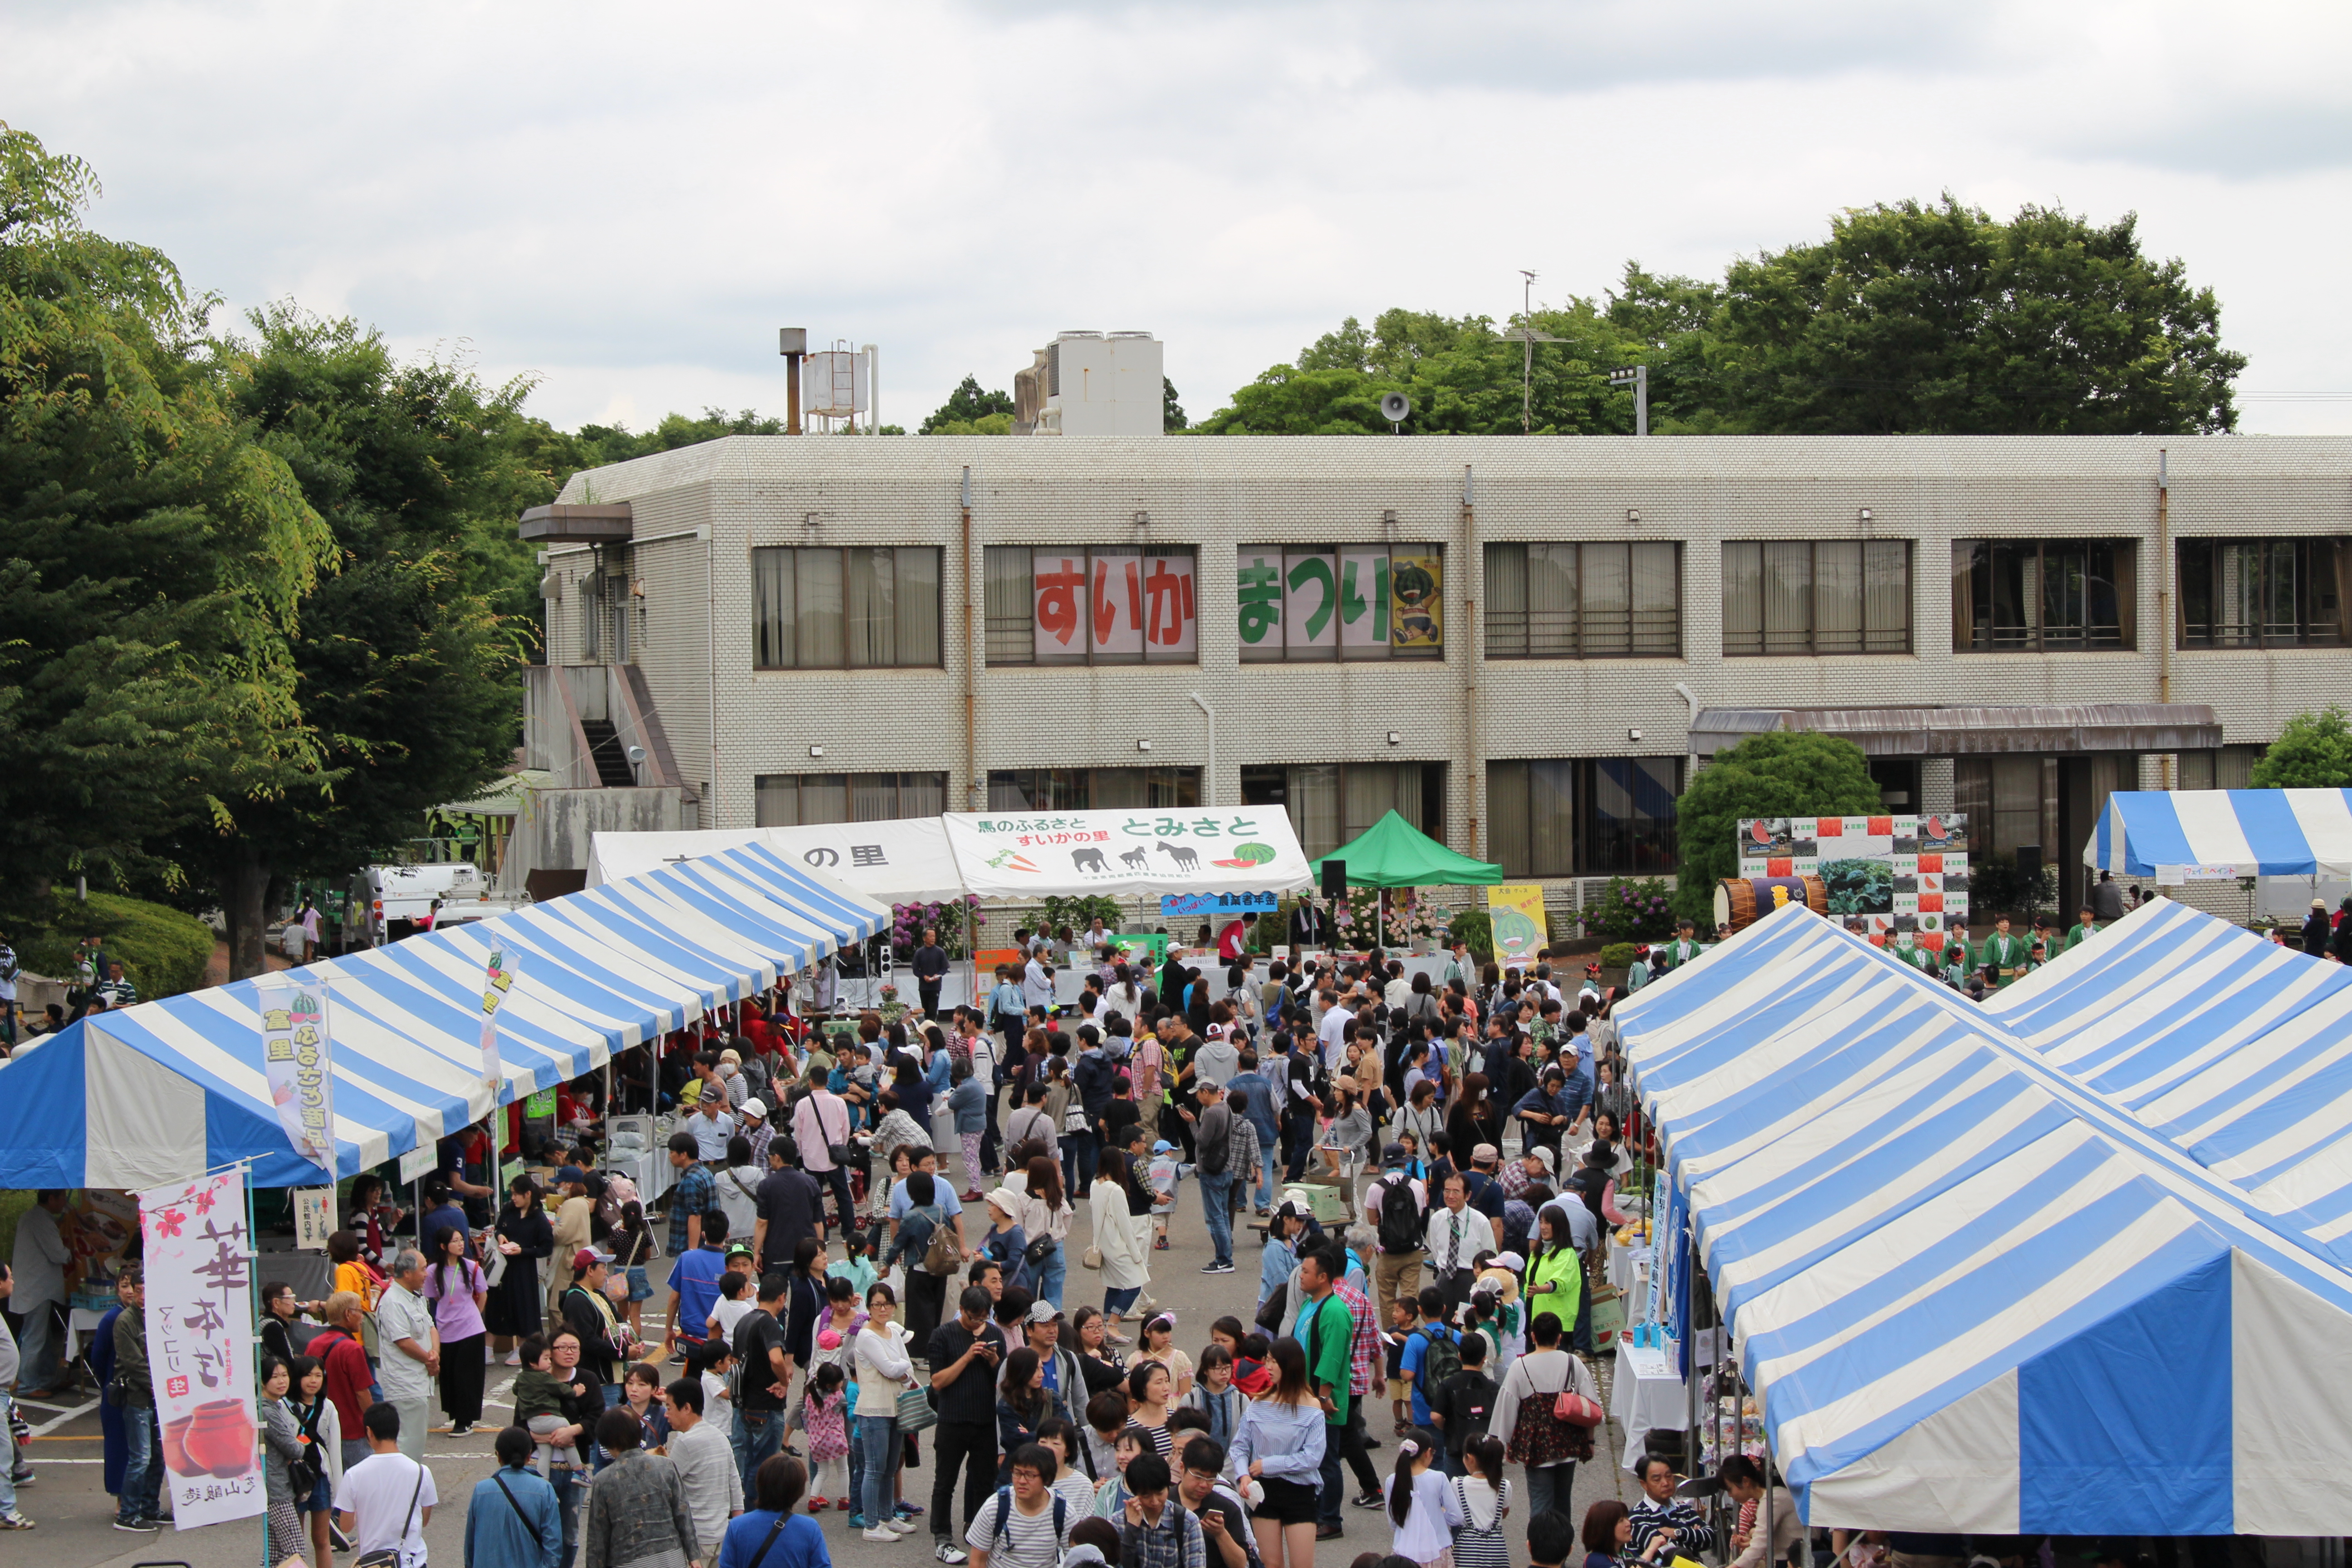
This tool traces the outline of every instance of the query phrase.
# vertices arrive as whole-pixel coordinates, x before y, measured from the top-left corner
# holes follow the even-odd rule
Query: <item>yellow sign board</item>
[[[1547,944],[1548,934],[1542,887],[1536,885],[1494,885],[1486,890],[1496,962],[1507,963],[1530,959]]]

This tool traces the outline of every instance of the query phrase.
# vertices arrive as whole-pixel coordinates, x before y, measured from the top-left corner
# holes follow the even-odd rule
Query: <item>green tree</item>
[[[82,216],[98,186],[88,166],[0,123],[0,732],[12,763],[0,779],[0,894],[31,931],[41,923],[49,880],[79,870],[116,881],[177,879],[152,847],[178,829],[226,820],[228,802],[271,795],[319,779],[324,758],[299,710],[290,639],[300,602],[333,562],[327,529],[281,458],[258,443],[223,397],[202,341],[211,300],[190,295],[171,261],[152,249],[92,234]]]
[[[2352,725],[2343,706],[2333,705],[2320,711],[2298,713],[2287,721],[2279,736],[2252,770],[2251,782],[2255,788],[2352,788]]]
[[[1714,889],[1720,879],[1738,874],[1737,824],[1742,818],[1822,815],[1867,815],[1884,808],[1862,750],[1846,741],[1807,731],[1769,731],[1756,734],[1718,753],[1691,781],[1677,803],[1677,834],[1681,855],[1675,903],[1677,915],[1704,922],[1712,920]]]
[[[1401,391],[1413,405],[1406,427],[1417,433],[1515,434],[1523,429],[1523,396],[1531,403],[1534,429],[1539,433],[1627,433],[1633,426],[1632,402],[1606,386],[1606,372],[1639,352],[1639,344],[1587,301],[1574,300],[1563,309],[1535,311],[1533,326],[1559,341],[1537,344],[1530,374],[1525,343],[1506,338],[1487,317],[1451,318],[1398,309],[1383,311],[1369,330],[1354,318],[1234,393],[1231,405],[1192,427],[1202,434],[1390,434],[1391,425],[1379,409],[1383,395]]]
[[[2100,226],[2059,209],[2026,205],[2006,225],[1947,195],[1935,205],[1911,201],[1851,210],[1833,218],[1828,239],[1733,262],[1711,330],[1717,402],[1748,431],[1801,434],[2156,434],[2228,432],[2236,426],[2230,385],[2246,361],[2219,346],[2219,305],[2210,289],[2192,288],[2179,259],[2158,263],[2142,254],[2133,215]]]
[[[1171,380],[1163,376],[1163,429],[1167,432],[1178,432],[1186,428],[1187,417],[1179,401],[1179,395]]]
[[[374,331],[280,304],[251,314],[254,339],[223,341],[217,358],[233,406],[262,447],[283,460],[332,531],[340,563],[303,601],[293,649],[301,711],[319,734],[331,773],[308,785],[233,800],[221,830],[180,840],[227,918],[233,977],[261,971],[264,920],[297,876],[338,879],[420,832],[425,811],[469,794],[499,772],[518,737],[519,662],[526,646],[493,607],[533,565],[514,531],[515,499],[529,482],[518,470],[511,425],[528,384],[485,389],[467,368],[431,357],[400,363]]]
[[[1626,363],[1648,364],[1651,429],[1660,434],[2015,434],[2197,433],[2235,428],[2231,386],[2245,360],[2221,347],[2215,295],[2191,285],[2179,260],[2154,261],[2142,252],[2133,216],[2102,226],[2056,208],[2026,206],[2006,224],[1945,196],[1939,205],[1907,202],[1850,210],[1833,218],[1828,238],[1732,261],[1720,283],[1653,273],[1629,261],[1619,287],[1600,301],[1574,298],[1533,314],[1532,325],[1561,341],[1535,349],[1531,418],[1536,433],[1625,433],[1633,428],[1633,397],[1606,386],[1606,371]],[[1388,434],[1377,403],[1391,390],[1412,398],[1413,432],[1518,433],[1527,351],[1486,321],[1391,309],[1367,328],[1352,316],[1286,363],[1273,366],[1194,428],[1209,434]]]
[[[974,374],[968,374],[945,403],[923,422],[918,433],[1001,433],[992,431],[975,431],[969,426],[995,414],[1006,416],[1006,431],[1017,406],[1010,394],[1003,391],[983,391]],[[965,426],[961,431],[949,432],[941,427],[951,424]]]

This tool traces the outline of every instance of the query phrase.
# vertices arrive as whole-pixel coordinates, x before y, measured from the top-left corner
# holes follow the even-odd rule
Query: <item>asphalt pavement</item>
[[[149,1563],[184,1563],[189,1568],[252,1568],[263,1561],[260,1519],[156,1534],[130,1535],[112,1528],[113,1502],[106,1494],[95,1395],[72,1403],[26,1405],[37,1435],[30,1447],[37,1480],[19,1492],[19,1508],[37,1522],[33,1532],[0,1533],[0,1563],[35,1568],[133,1568]],[[1177,1343],[1197,1358],[1212,1321],[1229,1312],[1248,1321],[1255,1309],[1258,1272],[1255,1236],[1237,1234],[1234,1274],[1208,1277],[1199,1271],[1211,1257],[1195,1184],[1184,1184],[1167,1252],[1155,1252],[1149,1296],[1178,1315]],[[488,1423],[461,1439],[437,1429],[428,1438],[427,1458],[442,1501],[425,1529],[429,1560],[442,1568],[457,1568],[463,1558],[465,1506],[475,1484],[496,1469],[490,1441],[508,1409],[513,1369],[492,1366],[487,1394]],[[893,1547],[867,1542],[848,1528],[846,1513],[828,1510],[822,1518],[833,1560],[847,1568],[874,1568],[930,1560],[929,1532],[921,1529]],[[1388,1552],[1391,1536],[1384,1513],[1345,1507],[1346,1538],[1321,1543],[1317,1557],[1321,1568],[1343,1568],[1362,1552]],[[1574,1489],[1576,1518],[1594,1500],[1613,1497],[1633,1502],[1638,1490],[1613,1461],[1617,1427],[1612,1420],[1611,1453],[1579,1467]],[[1384,1397],[1371,1411],[1372,1434],[1385,1442],[1371,1457],[1383,1477],[1394,1465],[1395,1446]],[[1099,1302],[1098,1276],[1073,1266],[1066,1285],[1066,1308]],[[1523,1489],[1515,1468],[1510,1527],[1514,1563],[1525,1563]],[[927,1465],[906,1478],[908,1500],[928,1506],[931,1472]],[[1073,1261],[1087,1244],[1088,1219],[1082,1205],[1069,1247]],[[645,1324],[649,1337],[659,1337],[658,1301],[648,1301]],[[349,1568],[350,1554],[339,1554],[339,1568]]]

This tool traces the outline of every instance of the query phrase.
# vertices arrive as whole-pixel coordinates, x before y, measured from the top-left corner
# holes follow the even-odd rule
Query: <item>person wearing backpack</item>
[[[1442,1291],[1433,1286],[1422,1289],[1418,1301],[1419,1321],[1404,1344],[1400,1368],[1411,1389],[1411,1415],[1413,1426],[1433,1427],[1430,1397],[1462,1370],[1458,1334],[1445,1324],[1446,1301]]]
[[[1196,1159],[1195,1173],[1201,1191],[1206,1224],[1214,1252],[1213,1259],[1201,1270],[1203,1274],[1219,1275],[1234,1273],[1232,1233],[1232,1192],[1236,1174],[1232,1165],[1236,1116],[1227,1103],[1219,1084],[1203,1080],[1198,1083],[1199,1110],[1186,1113],[1187,1120],[1195,1120]]]
[[[1383,1309],[1389,1301],[1417,1300],[1426,1230],[1424,1216],[1426,1199],[1424,1184],[1410,1176],[1411,1153],[1402,1142],[1391,1142],[1381,1151],[1384,1173],[1366,1189],[1363,1201],[1366,1215],[1374,1224],[1381,1251],[1375,1267],[1376,1299],[1373,1306]]]
[[[1052,1452],[1041,1444],[1027,1443],[1013,1450],[1010,1459],[1010,1485],[997,1487],[993,1501],[972,1515],[964,1539],[974,1568],[1055,1568],[1068,1545],[1072,1520],[1067,1500],[1051,1489],[1060,1468]]]

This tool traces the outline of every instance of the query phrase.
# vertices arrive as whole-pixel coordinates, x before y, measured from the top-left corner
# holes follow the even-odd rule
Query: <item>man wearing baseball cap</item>
[[[1495,1245],[1499,1249],[1503,1244],[1503,1212],[1506,1194],[1498,1176],[1499,1152],[1494,1144],[1479,1143],[1472,1151],[1470,1170],[1465,1173],[1465,1193],[1467,1206],[1488,1218],[1495,1235]]]
[[[1088,1395],[1087,1383],[1075,1352],[1061,1343],[1064,1321],[1061,1311],[1052,1302],[1039,1299],[1027,1309],[1024,1325],[1028,1347],[1037,1353],[1046,1390],[1061,1415],[1075,1424],[1082,1424]]]

